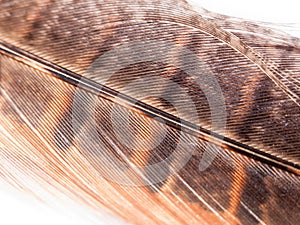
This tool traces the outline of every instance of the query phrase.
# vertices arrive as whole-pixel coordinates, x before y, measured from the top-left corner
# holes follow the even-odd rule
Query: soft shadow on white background
[[[74,210],[74,207],[67,204],[60,204],[59,207],[48,206],[38,201],[13,190],[6,185],[0,182],[0,225],[41,225],[88,225],[95,224],[95,221],[89,220],[89,214],[79,207]],[[196,5],[201,6],[211,11],[237,17],[241,17],[247,19],[277,23],[300,23],[300,19],[299,6],[297,5],[297,1],[287,0],[282,1],[266,0],[250,0],[246,1],[228,0],[188,0]],[[96,220],[98,225],[105,224],[124,224],[116,221],[112,222]],[[296,31],[296,35],[300,37],[299,31]]]

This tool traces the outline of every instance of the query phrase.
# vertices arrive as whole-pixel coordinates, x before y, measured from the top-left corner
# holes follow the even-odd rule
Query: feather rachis
[[[162,224],[184,224],[246,222],[251,224],[261,222],[278,224],[296,220],[297,214],[272,220],[272,212],[268,206],[277,212],[287,213],[298,202],[290,196],[299,196],[297,168],[295,174],[285,172],[278,164],[268,163],[252,154],[250,158],[243,152],[235,153],[225,138],[222,142],[213,141],[213,136],[192,135],[184,129],[185,122],[179,123],[174,114],[184,121],[210,130],[209,113],[205,96],[201,93],[192,76],[188,76],[178,69],[166,64],[144,63],[130,66],[121,70],[108,80],[106,85],[115,91],[116,96],[101,95],[96,106],[98,128],[108,153],[122,153],[118,159],[123,160],[132,159],[134,163],[125,170],[133,182],[155,178],[164,175],[159,170],[156,174],[149,170],[137,170],[134,165],[147,165],[160,160],[173,152],[179,130],[183,132],[181,152],[196,148],[193,156],[179,173],[171,175],[171,171],[181,161],[170,162],[170,176],[162,182],[144,187],[132,187],[120,186],[102,177],[108,174],[112,176],[117,172],[109,169],[110,164],[104,164],[103,152],[96,149],[84,150],[73,141],[81,134],[66,135],[67,142],[58,132],[70,132],[68,108],[70,108],[74,86],[79,84],[79,89],[89,90],[88,85],[102,89],[103,77],[93,74],[90,80],[82,80],[78,83],[80,76],[86,73],[91,63],[107,52],[131,41],[141,41],[161,38],[176,43],[176,47],[185,46],[207,63],[201,64],[204,69],[210,68],[220,81],[225,96],[228,121],[226,135],[231,139],[239,141],[259,150],[269,156],[284,160],[283,164],[290,163],[291,168],[299,164],[296,126],[299,106],[291,100],[297,100],[297,78],[294,73],[265,56],[247,42],[247,36],[243,40],[210,21],[205,20],[182,1],[160,2],[157,7],[152,7],[152,0],[138,6],[135,1],[120,3],[119,11],[110,3],[96,6],[105,8],[102,21],[92,8],[80,10],[84,4],[72,5],[73,11],[67,3],[61,6],[55,2],[50,4],[42,3],[37,9],[27,31],[17,40],[10,34],[1,33],[1,39],[25,51],[21,58],[9,55],[11,61],[5,65],[20,65],[19,77],[10,77],[15,71],[1,68],[1,96],[9,95],[5,102],[14,107],[12,120],[3,119],[2,126],[16,125],[21,122],[14,117],[21,117],[26,131],[16,136],[30,138],[35,148],[25,145],[29,152],[41,151],[49,161],[49,174],[63,190],[67,189],[75,198],[77,189],[83,195],[79,198],[85,203],[97,209],[103,207],[118,216],[133,223]],[[163,146],[157,146],[156,152],[149,151],[136,153],[122,144],[111,130],[111,112],[116,112],[119,116],[131,114],[130,120],[133,124],[138,122],[136,139],[144,138],[150,149],[155,145],[154,129],[159,129],[162,121],[153,121],[153,115],[164,116],[174,124],[167,129]],[[155,76],[165,77],[176,81],[191,95],[201,119],[190,117],[184,101],[175,101],[183,110],[178,112],[172,108],[168,102],[157,99],[145,98],[139,93],[142,89],[146,94],[155,93],[156,88],[148,89],[141,83],[133,89],[127,88],[127,84],[135,80],[139,76],[154,78],[148,81],[155,87]],[[199,162],[205,149],[218,153],[210,166],[202,173],[198,172]],[[34,102],[34,92],[38,87],[46,90],[56,99],[36,95],[36,104],[31,108],[26,106],[24,96]],[[288,180],[289,191],[286,195],[286,210],[278,208],[279,194],[285,192],[282,183]],[[281,128],[287,126],[288,136],[281,133],[269,135],[263,131],[270,128],[270,123],[274,123]],[[13,147],[5,138],[14,137],[13,130],[7,130],[1,141],[11,151],[16,148],[14,160],[18,161],[17,156],[20,149]],[[80,132],[88,134],[90,123],[77,114],[73,115],[85,123],[78,127]],[[176,58],[176,66],[184,62],[179,50],[170,51],[169,58]],[[20,89],[19,81],[23,85],[28,84],[27,92],[21,92],[19,97],[14,93],[14,89]],[[38,63],[23,63],[27,51]],[[41,107],[42,117],[33,117],[34,107]],[[181,96],[167,89],[162,93],[166,96]],[[74,74],[74,82],[70,86],[70,80],[58,80],[67,77]],[[35,25],[33,19],[45,24],[44,29]],[[290,107],[285,116],[281,102]],[[78,31],[70,38],[71,27],[77,27]],[[37,169],[35,177],[42,178],[46,176]],[[82,100],[82,105],[94,103],[87,98]],[[8,55],[1,52],[2,66]],[[147,148],[137,140],[132,145]],[[250,202],[249,197],[251,192],[255,192],[255,197]],[[101,26],[103,21],[112,23],[107,27]],[[65,22],[66,28],[62,29],[58,21]],[[157,209],[160,213],[149,212],[148,208]],[[277,104],[267,106],[266,99]],[[50,105],[38,104],[41,99]],[[58,133],[58,138],[55,143],[53,135]],[[93,14],[99,21],[89,19]],[[49,11],[49,18],[41,12]],[[91,142],[83,144],[91,145],[95,140],[91,137]],[[183,207],[179,209],[174,202],[179,203]],[[267,141],[274,136],[279,140]],[[23,143],[21,138],[15,142]],[[288,82],[281,80],[282,75]],[[83,11],[88,14],[81,17]],[[122,26],[124,20],[129,23]],[[28,161],[22,165],[31,165]],[[31,83],[27,80],[40,81]],[[1,111],[8,111],[7,106]],[[85,32],[93,35],[88,37]],[[167,47],[162,45],[162,51]],[[114,66],[119,66],[116,60]],[[193,217],[196,213],[200,217]],[[232,96],[231,93],[240,93]],[[277,144],[272,146],[272,141]],[[74,8],[78,10],[76,15]]]

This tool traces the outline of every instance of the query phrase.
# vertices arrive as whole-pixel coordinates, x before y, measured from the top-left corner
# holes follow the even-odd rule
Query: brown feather
[[[252,22],[238,21],[206,11],[196,11],[183,0],[145,1],[33,1],[0,1],[0,156],[9,166],[0,169],[2,177],[13,185],[34,193],[34,188],[29,185],[31,181],[46,189],[53,188],[96,210],[104,209],[131,224],[296,224],[300,218],[300,135],[299,130],[300,98],[300,40],[266,28]]]

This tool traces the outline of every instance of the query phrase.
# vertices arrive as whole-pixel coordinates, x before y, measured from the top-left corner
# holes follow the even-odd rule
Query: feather
[[[203,10],[197,11],[183,0],[143,1],[130,0],[122,1],[33,1],[0,1],[0,141],[1,177],[12,185],[36,194],[36,185],[56,194],[60,192],[97,211],[104,210],[131,224],[297,224],[300,217],[300,137],[299,133],[300,95],[300,40],[251,22],[243,22]]]

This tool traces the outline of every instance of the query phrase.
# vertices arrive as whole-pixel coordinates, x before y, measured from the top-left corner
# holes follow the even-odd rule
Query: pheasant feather
[[[68,1],[31,0],[27,1],[0,1],[0,172],[2,179],[17,187],[37,195],[37,186],[54,194],[61,193],[97,211],[104,210],[131,224],[297,224],[300,218],[300,132],[300,40],[287,34],[273,31],[262,24],[234,19],[204,10],[196,10],[184,0]]]

